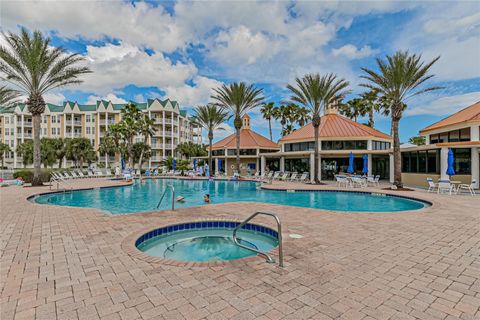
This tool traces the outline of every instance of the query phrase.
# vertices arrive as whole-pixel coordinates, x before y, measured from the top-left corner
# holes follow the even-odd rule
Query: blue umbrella
[[[449,149],[447,163],[448,161],[448,165],[447,169],[446,174],[450,176],[454,176],[455,175],[454,162],[454,155],[452,149]]]
[[[123,158],[121,160],[121,164],[122,172],[125,168],[125,162]]]
[[[216,171],[220,171],[218,172],[222,171],[222,166],[223,164],[221,159],[219,159],[218,162],[218,170]]]
[[[368,155],[364,154],[363,159],[364,163],[362,171],[363,174],[368,174]]]
[[[349,165],[347,171],[348,173],[353,174],[354,172],[353,164],[354,162],[354,157],[353,152],[350,152],[349,159]]]
[[[172,162],[172,168],[175,172],[176,169],[176,166],[177,162],[175,158],[174,158]]]
[[[197,169],[197,159],[194,159],[193,162],[193,168],[195,172]]]
[[[204,168],[205,166],[205,176],[209,177],[210,175],[210,169],[208,165],[209,164],[205,164]]]

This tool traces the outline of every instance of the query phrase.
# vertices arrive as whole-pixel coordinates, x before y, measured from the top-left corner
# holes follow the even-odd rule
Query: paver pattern
[[[0,189],[0,230],[2,239],[0,265],[0,319],[318,319],[480,319],[480,197],[435,195],[422,192],[404,192],[409,196],[416,196],[431,200],[434,206],[419,211],[390,213],[344,213],[258,203],[228,203],[169,211],[110,216],[95,209],[75,208],[34,204],[26,200],[26,196],[48,190],[48,187],[34,188],[9,187]],[[123,250],[122,241],[134,233],[160,225],[205,218],[242,219],[258,209],[278,213],[284,225],[285,269],[266,263],[260,258],[237,261],[220,266],[178,266],[137,258]],[[76,187],[112,185],[122,183],[117,181],[86,179],[76,183]],[[273,227],[271,220],[261,217],[259,221]],[[292,233],[303,235],[300,239],[289,238]]]

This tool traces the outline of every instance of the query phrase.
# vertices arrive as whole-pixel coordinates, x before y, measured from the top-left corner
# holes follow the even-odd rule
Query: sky
[[[266,101],[273,101],[278,105],[290,97],[286,85],[307,73],[334,73],[350,82],[350,99],[363,92],[362,67],[376,70],[376,59],[383,59],[399,50],[420,54],[426,62],[440,55],[440,60],[431,68],[435,77],[427,84],[444,88],[407,100],[408,107],[400,124],[401,141],[406,141],[424,127],[480,100],[480,1],[262,1],[44,1],[17,1],[1,0],[0,5],[0,27],[3,32],[18,32],[22,26],[30,30],[39,30],[51,38],[53,46],[62,46],[69,52],[78,53],[85,57],[85,64],[94,72],[83,77],[84,82],[77,86],[58,89],[45,95],[46,102],[59,104],[65,100],[92,103],[99,99],[123,102],[131,100],[141,102],[154,98],[177,100],[190,114],[195,106],[209,103],[213,88],[236,81],[244,81],[262,88]],[[268,124],[257,109],[250,113],[253,129],[268,137]],[[390,119],[377,114],[375,128],[390,133]],[[217,140],[233,132],[232,122],[224,124],[222,130],[215,133]],[[280,137],[280,126],[276,121],[273,125],[274,141]]]

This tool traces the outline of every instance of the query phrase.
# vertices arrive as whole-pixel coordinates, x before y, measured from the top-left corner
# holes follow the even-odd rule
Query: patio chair
[[[77,169],[77,173],[80,179],[81,178],[84,179],[82,178],[87,178],[87,176],[85,176],[83,172],[81,172],[83,171],[79,169],[78,171]]]
[[[280,175],[280,172],[278,171],[276,172],[275,172],[273,176],[273,180],[278,180]]]
[[[376,175],[374,178],[374,184],[377,186],[381,185],[379,184],[380,176],[381,175]]]
[[[289,175],[288,171],[287,173],[286,171],[285,173],[283,173],[279,179],[281,181],[286,181]]]
[[[434,192],[438,190],[438,184],[434,182],[432,178],[427,178],[427,182],[429,187],[428,188],[427,192]]]
[[[353,186],[357,185],[362,188],[368,187],[367,186],[367,179],[360,177],[352,177]]]
[[[350,185],[350,183],[349,178],[348,180],[346,176],[337,175],[335,176],[336,180],[336,185],[340,187],[344,186],[345,187],[351,186]]]
[[[469,192],[473,196],[475,196],[475,192],[474,188],[476,184],[476,180],[474,178],[469,186],[469,184],[462,184],[458,185],[456,192],[457,195],[460,190],[465,190]]]
[[[70,171],[70,174],[74,179],[79,178],[79,177],[75,171]]]
[[[63,172],[63,175],[64,179],[71,179],[74,178],[67,173],[67,172]]]
[[[309,182],[309,173],[307,172],[306,172],[302,173],[302,174],[298,180],[298,182],[304,183]]]
[[[451,195],[454,190],[454,185],[449,182],[451,181],[447,180],[439,180],[438,182],[437,193],[439,194],[448,191],[449,195]]]
[[[289,182],[295,182],[297,179],[298,174],[297,172],[293,172],[290,177]]]

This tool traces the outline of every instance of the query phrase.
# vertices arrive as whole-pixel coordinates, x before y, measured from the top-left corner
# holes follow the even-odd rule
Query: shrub
[[[33,170],[29,169],[21,169],[23,170],[19,170],[14,173],[14,179],[21,177],[25,182],[26,183],[31,183],[33,179]],[[42,182],[49,182],[50,180],[51,173],[52,171],[47,169],[43,169],[40,174],[40,178]]]

